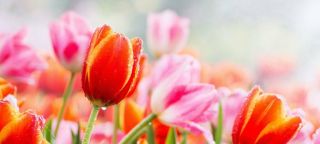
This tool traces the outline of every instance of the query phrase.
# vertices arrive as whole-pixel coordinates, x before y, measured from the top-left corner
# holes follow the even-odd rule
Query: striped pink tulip
[[[89,44],[92,34],[92,32],[89,27],[86,21],[81,17],[75,13],[71,12],[67,12],[58,20],[50,24],[50,34],[54,52],[57,58],[62,65],[67,69],[72,72],[80,72],[86,55],[87,49],[89,48]]]

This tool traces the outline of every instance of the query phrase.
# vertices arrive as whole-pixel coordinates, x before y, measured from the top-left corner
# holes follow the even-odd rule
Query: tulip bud
[[[132,94],[135,89],[138,82],[140,78],[142,66],[145,58],[141,51],[142,51],[142,40],[138,38],[135,38],[130,41],[128,38],[121,34],[113,32],[109,26],[104,25],[96,30],[91,41],[89,51],[85,60],[82,73],[82,86],[87,98],[95,105],[100,106],[107,106],[119,103],[123,98]]]
[[[67,12],[57,21],[53,22],[50,26],[50,34],[54,52],[57,58],[62,65],[67,69],[72,72],[80,72],[82,67],[82,66],[92,34],[89,27],[84,18],[83,18],[76,14],[72,12]]]

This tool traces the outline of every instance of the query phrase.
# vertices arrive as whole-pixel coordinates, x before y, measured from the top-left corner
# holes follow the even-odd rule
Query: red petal
[[[40,144],[45,140],[42,136],[41,129],[44,123],[44,122],[43,118],[33,113],[29,112],[25,112],[18,118],[12,121],[5,126],[0,133],[0,143],[3,144],[22,144],[20,143],[27,144]]]

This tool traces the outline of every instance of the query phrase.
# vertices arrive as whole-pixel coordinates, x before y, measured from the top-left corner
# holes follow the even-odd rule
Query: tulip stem
[[[63,117],[67,101],[69,97],[70,96],[73,89],[74,82],[76,73],[72,72],[71,71],[70,79],[67,86],[64,91],[63,96],[63,101],[62,106],[59,112],[58,117],[57,124],[54,132],[54,136],[57,137],[57,136],[59,129],[61,121]]]
[[[91,136],[92,128],[93,130],[94,123],[98,115],[98,114],[100,107],[95,105],[94,104],[89,118],[89,119],[86,129],[84,138],[82,142],[82,144],[89,144]]]
[[[156,114],[150,113],[152,114],[150,114],[139,123],[120,141],[120,144],[128,144],[135,135],[137,133],[151,122],[152,120],[156,118]]]
[[[117,132],[119,125],[119,108],[118,104],[114,106],[114,110],[113,125],[114,126],[113,129],[112,144],[117,144]]]

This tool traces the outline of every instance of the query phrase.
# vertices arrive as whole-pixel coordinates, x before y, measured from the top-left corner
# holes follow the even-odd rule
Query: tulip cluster
[[[308,107],[308,90],[303,87],[293,86],[286,83],[286,87],[281,86],[279,78],[291,72],[286,67],[294,68],[293,64],[284,60],[276,64],[265,59],[259,64],[256,76],[252,74],[245,68],[232,63],[223,62],[211,64],[202,61],[194,53],[184,49],[187,45],[189,32],[189,19],[182,17],[169,9],[161,13],[151,13],[147,19],[147,46],[152,54],[148,56],[145,52],[142,38],[129,38],[123,34],[113,31],[111,26],[104,24],[92,31],[89,23],[81,16],[73,12],[67,12],[48,26],[52,45],[53,53],[38,53],[23,40],[27,37],[25,28],[15,34],[5,34],[0,40],[0,144],[44,144],[48,143],[57,144],[78,144],[99,143],[126,144],[130,143],[171,144],[179,143],[184,144],[216,144],[228,143],[241,144],[270,144],[320,143],[320,109],[316,107]],[[269,92],[264,94],[262,88]]]

